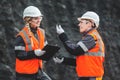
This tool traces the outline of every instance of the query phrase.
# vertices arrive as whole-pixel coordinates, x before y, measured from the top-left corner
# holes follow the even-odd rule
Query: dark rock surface
[[[25,7],[32,5],[36,6],[40,9],[44,16],[44,18],[42,22],[42,27],[45,29],[48,42],[51,44],[57,44],[60,46],[64,47],[63,46],[58,38],[56,34],[56,30],[55,25],[58,23],[60,23],[68,35],[71,40],[77,42],[80,38],[79,31],[77,25],[78,25],[77,18],[87,11],[90,10],[97,12],[100,16],[101,21],[100,22],[100,26],[98,29],[105,43],[106,49],[106,60],[104,66],[105,64],[105,74],[103,80],[120,80],[120,53],[120,0],[0,0],[0,80],[15,80],[15,69],[14,71],[15,63],[14,43],[15,35],[16,35],[18,30],[22,28],[24,25],[22,18],[22,13]],[[77,78],[74,67],[70,66],[56,64],[51,60],[45,63],[45,70],[53,80],[77,80]],[[69,56],[72,57],[66,51],[63,47],[56,55],[60,55]]]

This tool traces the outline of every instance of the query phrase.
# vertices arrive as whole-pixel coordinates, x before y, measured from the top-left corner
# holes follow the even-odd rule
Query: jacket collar
[[[32,33],[33,32],[35,35],[37,31],[37,27],[35,28],[30,27]]]
[[[86,32],[82,33],[83,36],[88,35],[86,34],[93,30],[95,29],[93,28],[90,29]]]

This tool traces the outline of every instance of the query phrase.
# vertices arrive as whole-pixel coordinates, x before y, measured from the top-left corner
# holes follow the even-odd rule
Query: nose
[[[38,21],[41,21],[41,18],[37,18]]]

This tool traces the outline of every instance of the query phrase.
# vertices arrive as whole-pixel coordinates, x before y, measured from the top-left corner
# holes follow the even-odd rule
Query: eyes
[[[87,24],[91,21],[81,21],[78,23],[83,24]]]
[[[40,20],[41,21],[43,17],[33,17],[32,20]]]
[[[79,24],[85,24],[92,23],[90,24],[94,23],[90,20],[89,20],[83,19],[85,20],[81,20],[80,19]]]

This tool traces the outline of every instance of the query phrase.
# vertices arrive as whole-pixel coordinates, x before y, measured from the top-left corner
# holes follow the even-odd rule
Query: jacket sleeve
[[[76,44],[70,41],[65,33],[63,33],[59,35],[60,40],[64,43],[63,44],[68,52],[73,55],[78,56],[78,55],[82,55],[89,50],[94,47],[96,43],[95,42],[94,38],[90,35],[86,35],[86,37],[85,38],[81,40]]]
[[[76,59],[72,58],[64,57],[64,61],[62,63],[66,65],[76,66]]]
[[[15,41],[15,53],[17,58],[21,60],[25,60],[34,58],[38,58],[37,57],[34,53],[34,51],[30,51],[26,52],[25,49],[25,44],[21,36],[18,36]]]

